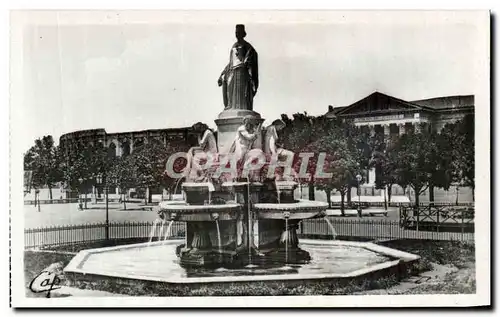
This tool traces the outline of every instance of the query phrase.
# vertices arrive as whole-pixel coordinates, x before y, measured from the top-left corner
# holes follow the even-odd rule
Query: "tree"
[[[430,202],[434,201],[434,195],[433,186],[439,187],[448,191],[452,183],[459,183],[460,180],[458,164],[460,157],[460,146],[457,146],[456,128],[455,124],[447,124],[440,132],[437,136],[436,140],[437,146],[437,154],[436,158],[437,163],[437,167],[433,174],[429,188]]]
[[[163,175],[160,182],[163,187],[168,191],[169,195],[169,199],[172,200],[172,196],[178,184],[181,179],[180,178],[172,177],[166,170],[166,165],[163,166],[164,170]],[[176,153],[181,152],[186,152],[189,150],[188,145],[183,142],[171,142],[166,145],[165,150],[166,160]],[[184,168],[186,166],[187,160],[183,158],[179,158],[175,160],[173,167],[175,173],[180,173]]]
[[[335,123],[340,132],[340,137],[346,141],[346,152],[355,163],[356,161],[356,166],[352,165],[347,166],[351,170],[352,176],[359,174],[363,174],[362,171],[368,170],[373,151],[377,141],[381,138],[377,136],[371,137],[369,130],[365,130],[357,126],[350,120],[342,120]],[[346,192],[348,205],[351,203],[351,188],[359,185],[356,178],[352,177],[347,186],[348,188]],[[362,175],[364,180],[366,180],[366,175]]]
[[[128,156],[123,156],[116,159],[113,165],[110,167],[108,175],[110,181],[109,183],[119,188],[120,192],[124,195],[122,200],[123,204],[123,207],[126,211],[126,201],[125,192],[130,189],[136,187],[136,176],[134,175],[134,171],[132,159]]]
[[[332,122],[325,117],[321,116],[317,117],[311,116],[306,113],[297,113],[293,115],[293,120],[283,113],[282,118],[286,125],[285,128],[281,133],[280,138],[283,144],[283,147],[292,151],[297,154],[304,152],[311,152],[315,153],[313,143],[327,135],[327,131]],[[309,185],[309,200],[314,200],[314,189],[315,182],[314,177],[314,173],[310,173],[310,179],[305,180]]]
[[[439,175],[445,182],[443,188],[447,190],[452,183],[458,184],[471,187],[474,200],[474,166],[474,115],[466,115],[462,120],[452,123],[446,124],[440,132],[438,139],[441,159],[440,163],[441,175]]]
[[[78,191],[78,196],[84,192],[86,177],[84,154],[83,156],[85,145],[83,142],[72,141],[65,144],[64,148],[61,148],[59,152],[60,154],[61,169],[66,188],[70,190],[77,189]]]
[[[59,169],[58,150],[56,147],[52,136],[48,135],[49,136],[44,136],[40,139],[35,140],[35,145],[30,148],[24,156],[24,167],[25,171],[32,170],[32,186],[37,189],[44,186],[47,186],[49,190],[49,199],[52,199],[52,189],[57,182],[61,181],[62,176]]]
[[[398,155],[396,146],[397,140],[393,140],[390,142],[386,143],[375,137],[373,143],[375,144],[373,154],[369,166],[375,169],[377,173],[375,183],[376,188],[381,189],[387,189],[387,201],[384,194],[384,205],[386,211],[387,209],[387,202],[391,202],[392,186],[397,183],[397,163]]]
[[[321,132],[316,132],[317,137],[315,141],[305,147],[305,151],[315,153],[323,153],[325,158],[323,167],[319,166],[319,155],[309,160],[310,165],[308,171],[312,175],[317,175],[319,172],[332,174],[330,178],[318,177],[313,178],[313,183],[319,190],[324,190],[327,195],[327,201],[331,206],[331,194],[333,190],[339,191],[341,198],[341,212],[344,216],[345,204],[345,198],[352,185],[356,182],[355,175],[360,172],[360,156],[362,152],[356,139],[351,134],[357,133],[356,128],[349,123],[337,120],[321,121],[321,119],[315,122],[316,127],[321,127]],[[324,135],[319,137],[320,133]],[[322,167],[321,171],[317,170]]]
[[[85,204],[84,208],[87,208],[87,194],[92,185],[96,185],[96,177],[101,174],[106,181],[106,173],[112,165],[114,157],[110,156],[105,147],[103,142],[97,141],[73,141],[65,144],[64,148],[60,148],[60,164],[63,177],[67,187],[72,189],[77,188],[79,195],[83,193],[85,196]]]
[[[408,133],[401,136],[395,145],[397,154],[396,175],[398,180],[398,184],[404,187],[409,186],[415,191],[415,205],[419,206],[419,195],[423,193],[432,183],[439,165],[436,159],[438,156],[438,152],[436,140],[436,134],[426,124],[422,124],[417,127],[417,131]]]
[[[341,214],[344,215],[345,209],[345,198],[354,183],[357,182],[356,175],[360,172],[359,163],[355,154],[346,142],[342,142],[335,153],[336,154],[330,156],[334,158],[327,163],[327,171],[333,174],[329,182],[329,186],[339,192],[341,197]]]
[[[133,172],[136,178],[136,185],[146,189],[147,194],[145,198],[145,204],[152,201],[152,194],[150,189],[156,187],[160,187],[163,182],[165,168],[168,157],[168,154],[165,146],[158,140],[152,139],[140,147],[134,150],[134,151],[130,156]]]
[[[474,116],[475,115],[471,114],[466,116],[457,123],[458,146],[460,149],[460,155],[457,157],[459,174],[463,185],[471,187],[472,191],[472,197],[474,202],[475,196],[475,146],[475,135],[474,131],[475,127]]]

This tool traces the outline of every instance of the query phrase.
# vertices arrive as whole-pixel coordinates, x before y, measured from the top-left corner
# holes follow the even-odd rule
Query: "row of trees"
[[[429,189],[432,202],[435,186],[447,190],[453,183],[474,188],[474,117],[470,115],[455,123],[446,125],[439,133],[427,125],[420,125],[404,134],[387,139],[382,135],[372,135],[366,130],[346,121],[311,116],[306,113],[297,113],[292,118],[281,116],[286,125],[282,133],[283,147],[298,153],[305,152],[319,153],[323,152],[327,154],[323,171],[332,174],[332,178],[314,178],[318,156],[311,158],[308,167],[309,177],[300,181],[309,184],[309,198],[314,200],[314,188],[325,190],[329,202],[332,191],[340,192],[343,210],[345,198],[350,199],[351,188],[359,185],[356,177],[359,173],[366,180],[366,171],[373,167],[376,171],[376,187],[389,189],[389,199],[392,185],[397,184],[405,188],[411,187],[415,193],[415,203],[419,203],[419,197],[425,190]],[[136,147],[133,153],[119,157],[115,156],[115,148],[106,148],[103,142],[77,142],[65,144],[64,148],[55,145],[52,136],[46,136],[41,139],[36,140],[34,146],[24,155],[24,169],[32,171],[32,188],[48,187],[52,199],[51,189],[58,183],[64,183],[69,189],[75,189],[84,194],[88,193],[91,187],[97,185],[98,175],[102,175],[106,186],[119,187],[122,193],[132,188],[166,188],[171,193],[177,181],[165,174],[165,166],[168,159],[174,153],[189,150],[189,145],[182,142],[176,142],[165,145],[160,140],[151,139],[140,147]],[[297,170],[301,163],[298,158],[295,163]],[[182,161],[176,168],[182,167]]]
[[[310,184],[310,199],[314,199],[314,187],[326,191],[328,201],[333,190],[340,192],[342,211],[344,204],[345,196],[350,194],[351,188],[359,185],[356,177],[359,173],[366,181],[366,171],[373,167],[376,171],[376,187],[380,189],[388,189],[389,202],[391,186],[397,184],[404,188],[412,188],[415,193],[415,204],[419,204],[419,195],[429,188],[430,201],[434,201],[434,188],[438,187],[447,190],[453,184],[474,188],[474,115],[468,115],[458,122],[447,124],[439,133],[428,124],[421,124],[401,135],[393,135],[389,139],[379,134],[371,135],[369,131],[348,122],[311,116],[298,113],[289,118],[283,114],[282,119],[288,124],[283,133],[284,147],[295,152],[327,153],[327,157],[324,172],[332,173],[332,177],[328,179],[323,178],[315,180],[313,175],[316,168],[314,159],[309,166],[311,176],[303,181]]]

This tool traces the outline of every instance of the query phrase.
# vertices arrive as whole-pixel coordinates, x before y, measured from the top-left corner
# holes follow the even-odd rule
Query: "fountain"
[[[325,216],[328,203],[294,198],[294,193],[298,185],[295,181],[268,178],[266,173],[244,178],[239,175],[234,179],[214,178],[211,171],[200,181],[186,180],[182,185],[185,201],[163,201],[159,204],[158,219],[154,222],[148,242],[136,244],[80,251],[64,270],[70,280],[86,280],[98,277],[117,280],[121,283],[165,283],[169,285],[195,285],[225,283],[245,283],[278,281],[294,283],[305,280],[315,280],[349,281],[360,276],[388,274],[405,270],[407,265],[418,260],[418,256],[371,243],[334,240],[337,234],[334,226]],[[319,240],[299,239],[297,231],[301,221],[323,217],[328,224],[333,240]],[[173,222],[184,222],[186,230],[184,240],[170,239]],[[158,239],[154,240],[159,227]]]
[[[251,165],[253,157],[246,157],[253,151],[269,153],[269,147],[275,143],[265,143],[276,134],[272,126],[267,128],[264,136],[260,128],[263,120],[259,113],[253,111],[253,100],[233,98],[230,89],[247,89],[247,87],[234,87],[223,75],[233,71],[241,71],[242,67],[231,70],[228,64],[218,84],[223,86],[225,108],[215,122],[218,130],[216,143],[208,127],[200,129],[200,147],[203,153],[212,155],[203,168],[195,154],[201,152],[198,147],[189,152],[189,162],[193,162],[182,185],[185,201],[162,201],[159,205],[158,218],[154,223],[149,241],[145,243],[81,251],[64,270],[69,275],[77,275],[81,278],[96,275],[120,279],[175,283],[242,282],[279,280],[328,279],[350,278],[360,275],[387,270],[417,260],[418,256],[368,243],[333,240],[298,240],[297,229],[303,220],[324,217],[328,204],[324,202],[295,199],[294,193],[299,183],[285,178],[280,179],[265,171],[269,164],[251,170],[252,174],[231,164],[232,158],[236,157],[235,161]],[[173,221],[185,223],[186,230],[184,240],[170,240]],[[246,51],[246,58],[252,59],[252,46],[246,42],[239,42]],[[152,241],[160,222],[161,227],[158,241]],[[169,222],[163,241],[162,236],[165,223]],[[271,153],[287,153],[285,149],[277,149]],[[334,236],[335,228],[328,222]]]
[[[186,195],[186,201],[182,203],[160,202],[160,212],[161,218],[172,219],[172,215],[176,215],[176,221],[186,221],[186,232],[187,238],[186,245],[179,249],[180,264],[187,267],[224,266],[239,267],[261,263],[282,261],[284,258],[286,263],[307,263],[310,259],[309,253],[300,249],[296,229],[301,220],[322,216],[327,207],[327,203],[314,201],[294,200],[293,196],[297,183],[288,181],[274,182],[275,188],[266,187],[260,182],[223,182],[218,184],[213,191],[209,191],[209,186],[207,182],[198,183],[184,182],[182,187]],[[205,204],[209,195],[218,198],[218,204]],[[238,203],[230,202],[233,195],[236,195]],[[273,201],[271,197],[276,197],[277,201]]]

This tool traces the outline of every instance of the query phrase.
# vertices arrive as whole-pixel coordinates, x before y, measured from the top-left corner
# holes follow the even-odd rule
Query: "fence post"
[[[416,212],[417,218],[416,223],[417,221],[416,228],[417,233],[419,230],[419,223],[420,209],[418,205],[415,205],[414,208]]]
[[[440,218],[439,217],[441,210],[442,209],[437,208],[436,211],[437,216],[436,221],[436,232],[440,233],[439,232],[440,223],[439,225]]]
[[[463,243],[464,239],[464,209],[462,209],[461,212],[461,223],[462,221],[461,227],[461,231],[462,235],[461,240]]]

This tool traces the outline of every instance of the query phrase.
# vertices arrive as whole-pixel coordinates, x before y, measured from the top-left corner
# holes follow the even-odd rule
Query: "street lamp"
[[[37,189],[35,189],[35,206],[39,207],[38,208],[38,212],[42,211],[40,209],[40,191],[37,187]]]
[[[105,211],[106,215],[105,226],[105,239],[109,241],[109,217],[108,198],[108,190],[105,177],[104,177],[100,174],[98,174],[96,178],[97,184],[101,185],[102,183],[105,196]]]
[[[357,174],[356,177],[356,179],[358,183],[358,210],[357,208],[358,216],[361,217],[362,217],[362,212],[360,200],[360,192],[361,194],[360,187],[360,183],[362,179],[362,176],[359,174]]]
[[[79,207],[80,210],[83,210],[83,204],[81,198],[81,191],[84,179],[80,177],[78,180],[80,185],[80,189],[78,193],[78,197]]]

